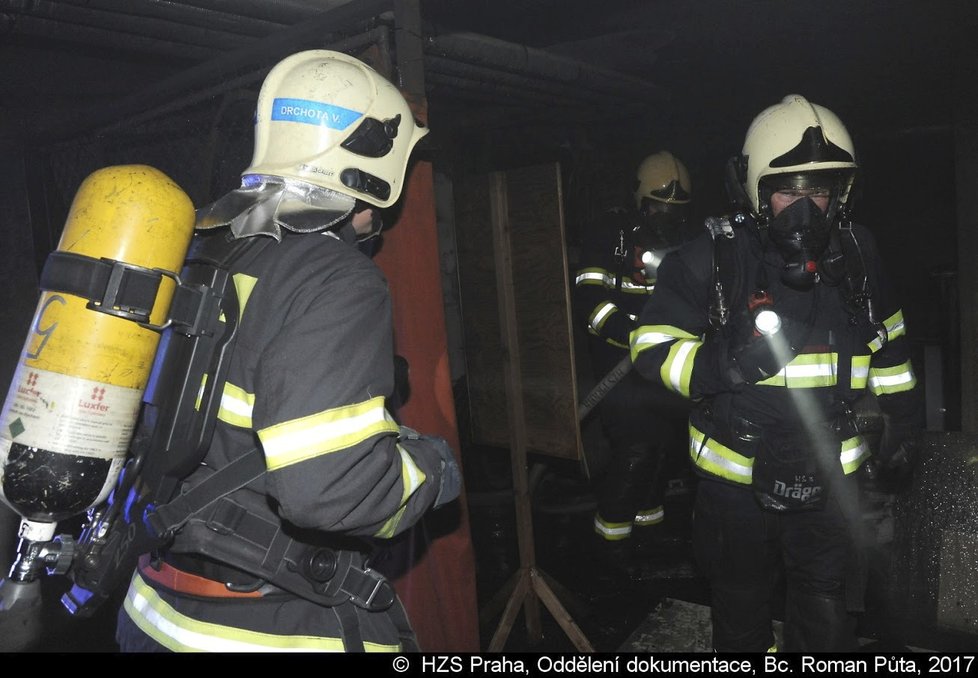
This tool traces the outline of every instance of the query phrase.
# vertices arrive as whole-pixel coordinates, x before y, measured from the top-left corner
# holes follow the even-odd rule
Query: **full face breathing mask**
[[[811,289],[818,279],[818,261],[829,245],[831,221],[810,197],[803,197],[791,203],[769,222],[768,232],[771,243],[777,248],[784,261],[781,277],[782,281],[790,287],[801,290]]]

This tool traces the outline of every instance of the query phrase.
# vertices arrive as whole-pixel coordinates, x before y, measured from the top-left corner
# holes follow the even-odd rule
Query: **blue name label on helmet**
[[[276,98],[273,102],[271,120],[295,122],[328,127],[332,129],[343,130],[357,120],[362,117],[362,113],[338,106],[303,99],[285,98]]]

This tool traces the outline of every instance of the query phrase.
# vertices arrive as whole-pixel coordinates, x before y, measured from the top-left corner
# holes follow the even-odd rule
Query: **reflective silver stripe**
[[[870,367],[871,356],[853,356],[852,361],[850,384],[851,388],[855,390],[866,388]]]
[[[841,449],[840,460],[845,474],[849,474],[857,470],[863,461],[870,456],[870,449],[868,443],[860,436],[858,435],[842,442]]]
[[[608,317],[618,310],[617,306],[611,302],[607,302],[600,306],[599,306],[595,313],[593,314],[589,324],[594,331],[599,331]]]
[[[332,409],[274,425],[258,432],[265,453],[268,470],[273,470],[320,455],[346,449],[372,436],[399,432],[399,427],[385,408],[385,400],[381,395],[364,402]]]
[[[909,363],[890,368],[870,368],[869,385],[873,393],[877,395],[900,392],[910,390],[916,383],[915,376]]]
[[[659,506],[645,511],[640,511],[635,517],[634,522],[636,526],[643,526],[657,524],[664,520],[664,506]]]
[[[396,446],[401,459],[402,496],[399,508],[373,536],[383,538],[393,538],[404,512],[409,498],[426,480],[426,476],[416,463],[408,451],[399,444]]]
[[[611,288],[615,287],[615,277],[607,272],[600,269],[586,269],[577,275],[575,281],[575,285],[589,284],[593,284],[597,283],[603,286]]]
[[[644,293],[648,294],[652,292],[655,284],[641,284],[626,278],[622,280],[621,288],[624,292],[631,293]]]
[[[638,347],[639,352],[646,348],[673,341],[677,339],[674,335],[658,332],[642,332],[634,337],[631,343],[633,347]]]
[[[887,331],[888,340],[893,340],[900,336],[904,335],[906,332],[905,321],[901,310],[899,310],[882,322]]]
[[[751,483],[753,460],[739,454],[714,440],[705,440],[705,435],[690,425],[690,456],[696,466],[717,476],[743,484]]]
[[[626,538],[632,533],[632,522],[620,523],[610,523],[606,522],[596,515],[594,519],[594,525],[595,531],[609,541],[614,541]]]
[[[252,428],[252,415],[255,399],[255,395],[226,381],[222,395],[218,415],[218,419],[233,425],[245,428]]]
[[[675,391],[685,396],[690,396],[690,380],[695,354],[703,344],[697,340],[680,340],[670,350],[669,356],[663,364],[662,369],[668,376],[666,384]]]
[[[830,354],[805,354],[798,356],[782,369],[778,374],[758,382],[759,385],[772,386],[784,386],[790,388],[807,388],[831,386],[837,382],[837,353]]]
[[[342,640],[338,638],[298,635],[292,636],[252,631],[200,621],[180,613],[170,605],[136,573],[132,579],[124,604],[125,611],[142,631],[166,648],[175,651],[252,652],[341,652],[345,649]],[[400,648],[396,645],[381,645],[374,643],[364,643],[367,651],[386,651],[397,652]]]

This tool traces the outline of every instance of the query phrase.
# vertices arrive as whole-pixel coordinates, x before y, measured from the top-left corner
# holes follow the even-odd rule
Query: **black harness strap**
[[[160,269],[151,269],[107,258],[96,259],[88,256],[70,252],[54,251],[47,258],[40,277],[39,285],[42,290],[71,294],[89,300],[88,308],[143,323],[148,322],[154,306],[163,276],[177,279],[173,273]]]
[[[309,545],[291,538],[277,521],[267,520],[227,497],[233,492],[260,478],[267,471],[263,453],[257,447],[210,476],[187,492],[147,514],[146,519],[158,535],[165,537],[182,528],[211,557],[250,573],[297,595],[322,605],[333,606],[348,602],[371,611],[388,610],[395,598],[394,588],[381,574],[365,566],[365,555],[350,549],[335,549]],[[213,540],[214,532],[223,536],[220,540]],[[225,546],[215,546],[212,541],[219,541]]]

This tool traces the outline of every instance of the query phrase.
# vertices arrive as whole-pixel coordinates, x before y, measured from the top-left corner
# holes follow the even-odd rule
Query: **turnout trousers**
[[[849,526],[838,501],[831,495],[824,509],[795,512],[775,512],[762,509],[750,488],[702,478],[697,486],[693,524],[693,542],[697,563],[710,583],[714,649],[719,652],[766,652],[774,649],[796,652],[843,652],[856,650],[855,619],[848,613],[846,603],[846,577],[853,549]],[[771,623],[778,610],[775,596],[781,575],[785,584],[784,642],[777,648]],[[841,491],[855,491],[854,483],[844,483]]]

